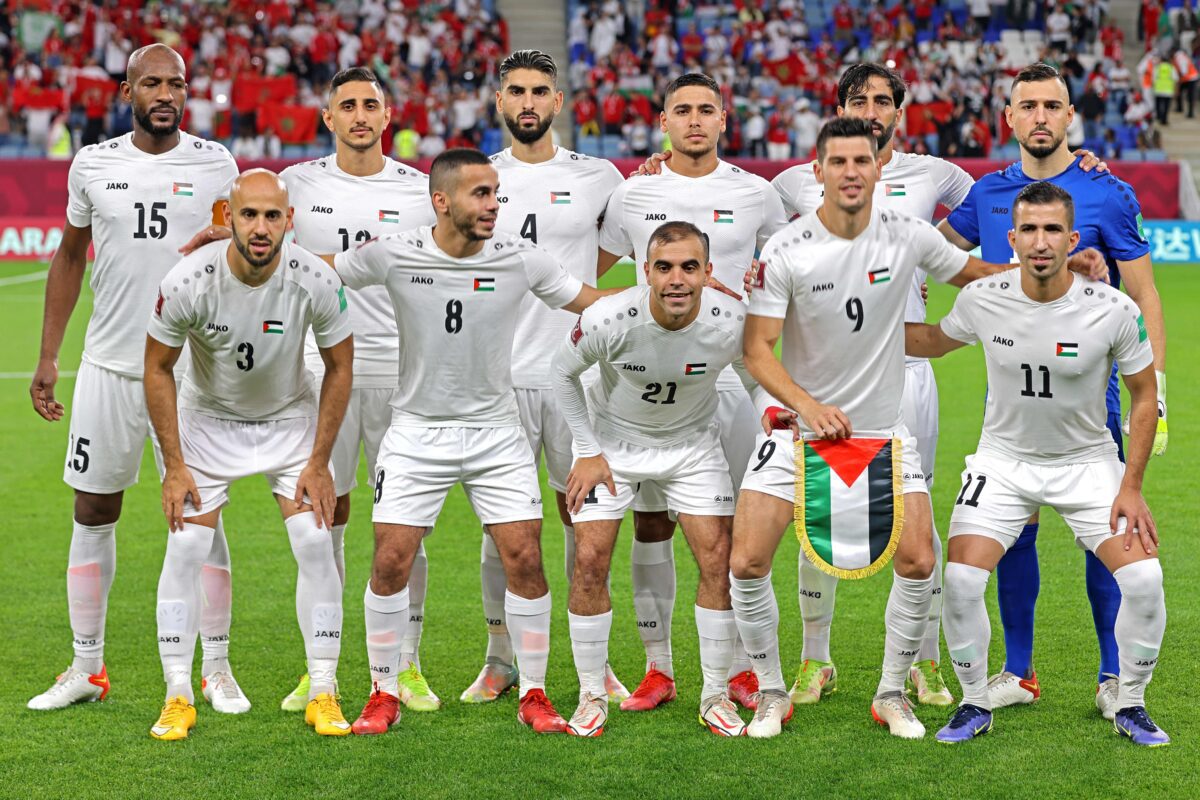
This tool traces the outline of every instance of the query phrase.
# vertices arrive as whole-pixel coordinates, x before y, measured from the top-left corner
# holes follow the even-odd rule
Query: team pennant
[[[734,212],[731,210],[714,210],[713,215],[714,213],[713,219],[715,223],[725,223],[732,224],[734,221]]]
[[[904,184],[885,184],[885,196],[892,197],[906,196],[906,189]]]
[[[571,204],[571,196],[570,192],[550,192],[550,200],[551,204]]]
[[[270,334],[284,334],[283,322],[278,320],[264,320],[262,326],[262,332]]]
[[[473,290],[476,292],[495,292],[495,278],[482,278],[476,277],[473,282]]]
[[[685,375],[703,375],[706,371],[706,362],[700,363],[690,363],[685,365]]]
[[[868,271],[869,284],[874,285],[878,283],[883,283],[891,281],[890,268],[886,267]]]
[[[1058,342],[1056,345],[1056,356],[1061,357],[1078,357],[1078,343],[1074,343]]]
[[[391,223],[399,223],[399,212],[391,210],[380,210],[379,213],[378,218],[380,222]]]
[[[795,443],[796,478],[795,489],[795,519],[797,536],[806,555],[813,564],[826,573],[842,579],[866,578],[882,570],[892,558],[898,545],[904,518],[902,483],[901,444],[899,438],[861,438],[826,440],[806,438]]]
[[[173,182],[173,196],[184,196],[189,197],[193,196],[193,183]]]

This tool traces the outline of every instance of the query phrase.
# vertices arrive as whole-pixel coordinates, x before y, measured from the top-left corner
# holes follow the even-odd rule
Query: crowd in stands
[[[184,128],[202,137],[222,139],[240,156],[309,155],[328,151],[331,142],[319,117],[328,80],[341,68],[367,64],[378,74],[391,95],[394,114],[389,142],[401,157],[416,159],[458,144],[498,150],[501,141],[493,103],[498,63],[508,51],[507,27],[490,0],[232,0],[220,3],[191,0],[145,4],[136,0],[22,0],[8,4],[21,10],[0,14],[0,156],[48,155],[69,158],[73,149],[132,130],[131,110],[116,95],[132,50],[159,41],[180,51],[187,65],[190,86]]]

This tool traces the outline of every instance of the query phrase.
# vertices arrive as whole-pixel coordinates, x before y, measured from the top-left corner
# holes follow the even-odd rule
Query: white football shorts
[[[915,440],[927,486],[933,487],[938,432],[939,400],[934,371],[928,360],[906,362],[905,379],[902,398],[902,420]]]
[[[70,409],[69,440],[63,479],[72,489],[95,494],[113,494],[124,490],[137,483],[146,440],[150,438],[154,445],[156,459],[162,463],[146,407],[143,383],[85,361],[79,365]]]
[[[566,480],[572,466],[572,438],[570,430],[557,405],[553,389],[516,388],[515,392],[521,424],[528,438],[536,466],[540,457],[544,454],[549,485],[558,492],[566,492]]]
[[[340,497],[350,493],[357,485],[357,473],[359,461],[360,443],[365,454],[367,463],[368,484],[373,487],[380,444],[390,426],[392,411],[390,403],[394,388],[352,388],[345,415],[331,454],[331,460],[336,478],[336,493]]]

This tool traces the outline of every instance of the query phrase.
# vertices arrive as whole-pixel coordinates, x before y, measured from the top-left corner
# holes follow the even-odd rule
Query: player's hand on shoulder
[[[661,164],[671,158],[672,151],[668,150],[663,152],[651,154],[641,166],[635,171],[629,173],[629,177],[648,175],[657,175],[662,173]]]
[[[1114,501],[1110,515],[1110,529],[1115,533],[1119,533],[1121,519],[1125,521],[1126,525],[1123,537],[1124,550],[1129,551],[1136,545],[1140,545],[1147,555],[1155,555],[1159,542],[1156,526],[1144,497],[1140,491],[1123,484]]]
[[[800,415],[811,430],[821,438],[833,440],[852,437],[853,430],[848,418],[837,406],[821,404],[814,401],[811,406],[800,409]]]
[[[198,512],[202,504],[198,489],[190,472],[184,464],[177,467],[169,467],[165,468],[162,484],[162,507],[171,532],[181,531],[184,525],[185,503],[190,496],[192,506]]]
[[[40,416],[49,421],[59,421],[64,415],[64,406],[55,400],[54,390],[58,377],[57,363],[52,360],[43,359],[38,362],[29,390],[34,409]]]
[[[1086,248],[1069,256],[1067,263],[1067,268],[1082,275],[1090,280],[1108,282],[1109,276],[1109,270],[1102,254],[1096,248]]]
[[[1094,170],[1101,173],[1105,173],[1109,172],[1108,164],[1091,151],[1086,149],[1079,149],[1072,153],[1073,156],[1081,159],[1080,166],[1081,170],[1085,172],[1090,172]]]
[[[722,283],[713,276],[710,275],[705,285],[706,287],[715,289],[737,300],[742,300],[742,296],[731,289]]]
[[[319,463],[310,460],[302,470],[298,479],[294,500],[296,509],[302,508],[305,503],[305,495],[307,495],[319,528],[331,529],[333,525],[333,516],[336,503],[336,494],[332,474],[327,463]]]
[[[798,421],[798,415],[794,412],[778,406],[769,406],[764,413],[761,422],[764,432],[769,436],[776,430],[791,430],[794,441],[800,439],[800,431]]]
[[[231,238],[232,234],[230,227],[215,225],[209,225],[194,236],[178,250],[183,255],[187,255],[199,248],[209,243]]]
[[[596,456],[576,458],[567,480],[567,504],[569,512],[576,515],[581,510],[587,497],[600,485],[604,484],[612,497],[616,495],[615,483],[607,461],[602,454]]]

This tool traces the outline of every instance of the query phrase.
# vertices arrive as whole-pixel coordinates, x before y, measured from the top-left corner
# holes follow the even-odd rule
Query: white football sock
[[[422,541],[415,554],[408,584],[409,594],[409,620],[401,645],[400,665],[403,672],[411,664],[421,671],[419,649],[423,627],[424,604],[426,595],[428,562]]]
[[[104,637],[108,594],[115,576],[116,549],[115,536],[116,523],[96,526],[85,526],[76,521],[73,526],[69,552],[67,575],[67,591],[70,623],[73,633],[74,667],[90,674],[99,674],[103,665]]]
[[[830,631],[834,610],[838,578],[827,574],[812,564],[801,549],[799,557],[799,603],[803,624],[803,637],[802,658],[826,662],[832,661],[830,650]]]
[[[738,632],[735,623],[734,630],[733,652],[728,677],[731,679],[737,675],[749,671],[753,672],[753,666]]]
[[[568,589],[573,579],[573,573],[575,562],[575,554],[576,550],[575,533],[573,526],[563,524],[564,538],[564,565]]]
[[[602,614],[589,616],[578,615],[568,612],[569,626],[574,661],[579,680],[581,695],[596,697],[607,698],[605,683],[605,668],[608,658],[608,645],[612,620],[612,610]]]
[[[526,599],[506,590],[504,607],[507,624],[520,676],[520,698],[533,689],[544,689],[549,650],[551,607],[551,596],[549,592],[538,598]]]
[[[347,524],[333,525],[330,530],[334,558],[336,567],[343,590],[345,583],[345,569],[344,540]]]
[[[299,625],[305,644],[310,682],[309,700],[319,694],[336,692],[336,672],[339,655],[342,626],[342,586],[334,561],[330,530],[318,527],[315,513],[310,511],[295,514],[284,521],[298,569],[296,592],[296,609]]]
[[[1161,565],[1158,559],[1148,559],[1123,566],[1113,573],[1121,592],[1121,603],[1116,619],[1114,631],[1119,651],[1120,673],[1117,705],[1119,710],[1137,706],[1145,706],[1144,693],[1158,659],[1166,621],[1166,614]]]
[[[168,534],[167,546],[157,591],[157,623],[159,651],[167,687],[166,698],[183,695],[190,703],[194,702],[191,673],[199,622],[201,598],[200,577],[201,567],[212,547],[214,529],[185,522],[181,530]]]
[[[631,572],[638,629],[646,651],[646,669],[653,667],[673,678],[672,652],[670,639],[673,609],[676,593],[676,579],[672,538],[662,542],[642,542],[635,539],[633,543]]]
[[[988,674],[987,667],[991,630],[984,596],[991,572],[965,564],[950,562],[945,569],[945,592],[943,621],[948,652],[963,690],[963,703],[991,710],[987,689]]]
[[[699,638],[699,656],[703,679],[701,698],[705,699],[715,695],[725,695],[727,691],[727,681],[734,652],[734,643],[737,636],[737,626],[732,610],[716,610],[704,608],[697,605],[694,609],[696,626]]]
[[[374,593],[368,580],[364,598],[366,641],[372,682],[382,691],[399,697],[397,678],[399,670],[400,646],[408,621],[409,591],[407,587],[395,594],[388,596],[381,596]]]
[[[943,546],[939,535],[934,525],[932,541],[935,560],[931,593],[931,601],[924,635],[917,659],[921,661],[941,662],[940,648],[941,620],[943,601]]]
[[[497,548],[491,536],[484,531],[481,554],[481,582],[484,614],[488,629],[487,659],[511,666],[514,660],[513,647],[505,615],[505,597],[507,586],[507,577]]]
[[[231,563],[222,520],[219,515],[215,529],[212,547],[201,570],[201,582],[202,602],[199,627],[202,656],[202,675],[207,676],[217,672],[230,672],[228,657],[231,616]]]
[[[914,662],[924,635],[931,599],[932,575],[923,579],[912,579],[894,575],[893,585],[888,600],[885,616],[885,649],[881,677],[876,694],[902,691],[910,670]]]
[[[757,674],[760,690],[786,691],[780,660],[778,636],[779,613],[771,580],[771,573],[763,577],[742,580],[731,576],[731,597],[737,628]]]

